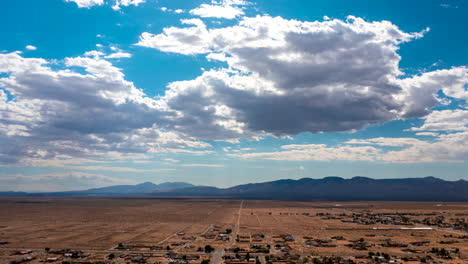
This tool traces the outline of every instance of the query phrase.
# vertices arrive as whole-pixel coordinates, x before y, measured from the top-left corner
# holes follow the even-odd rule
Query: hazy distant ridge
[[[351,179],[345,179],[338,177],[327,177],[322,179],[305,178],[297,180],[286,179],[268,182],[240,185],[224,189],[206,186],[195,186],[191,184],[182,182],[172,182],[156,184],[150,182],[134,185],[121,185],[78,191],[32,194],[21,192],[0,192],[0,196],[22,196],[26,195],[61,196],[120,195],[143,195],[166,196],[189,196],[214,197],[218,196],[245,199],[296,200],[300,201],[323,200],[346,201],[356,200],[379,201],[468,201],[468,182],[464,180],[448,181],[432,177],[395,179],[374,179],[363,177],[355,177]]]
[[[169,191],[183,188],[194,187],[194,185],[188,183],[180,182],[171,182],[156,184],[149,182],[139,184],[135,185],[120,185],[100,188],[96,188],[77,192],[75,193],[96,194],[123,195],[136,194],[148,194],[157,191]]]
[[[165,195],[204,196],[227,196],[243,198],[260,199],[303,200],[375,200],[408,201],[468,201],[468,182],[463,180],[455,181],[447,181],[432,177],[420,178],[394,179],[374,179],[363,177],[355,177],[351,179],[345,179],[338,177],[328,177],[321,179],[304,178],[299,180],[281,180],[269,182],[241,185],[225,189],[221,189],[212,187],[192,187],[166,192]],[[158,192],[154,194],[162,194]]]
[[[135,185],[118,185],[106,187],[77,191],[54,192],[44,193],[30,193],[27,195],[54,196],[79,196],[102,195],[149,195],[155,192],[167,192],[176,190],[184,188],[195,187],[194,185],[188,183],[180,182],[169,182],[158,184],[156,184],[149,182],[139,184]],[[18,193],[6,192],[5,195],[16,196],[23,195],[27,193]],[[0,197],[2,194],[0,192]]]

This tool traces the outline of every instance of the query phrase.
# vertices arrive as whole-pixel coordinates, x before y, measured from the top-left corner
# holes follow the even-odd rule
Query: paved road
[[[244,201],[242,200],[239,207],[237,222],[236,223],[229,242],[223,247],[216,250],[213,254],[210,264],[219,264],[219,263],[221,259],[224,254],[226,248],[230,248],[234,243],[236,240],[237,236],[240,226],[241,213],[242,211]]]
[[[137,253],[142,253],[160,254],[164,255],[167,254],[167,251],[151,251],[131,250],[101,250],[95,249],[97,250],[88,249],[72,248],[72,250],[77,250],[81,251],[85,253]],[[0,251],[22,251],[26,250],[39,251],[44,251],[44,248],[0,248]],[[195,251],[197,252],[184,252],[184,254],[191,255],[209,255],[211,254]]]

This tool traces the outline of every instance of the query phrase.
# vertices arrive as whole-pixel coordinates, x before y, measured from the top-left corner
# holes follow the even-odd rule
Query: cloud
[[[148,47],[156,48],[166,52],[170,52],[179,53],[187,55],[196,54],[207,53],[210,51],[208,47],[209,38],[207,35],[209,34],[205,25],[201,19],[184,19],[180,21],[187,25],[195,25],[195,27],[181,28],[174,27],[164,28],[165,33],[161,35],[155,35],[145,32],[140,37],[140,42],[136,45]]]
[[[100,6],[105,4],[105,0],[65,0],[65,2],[74,2],[80,8],[90,8],[94,6]],[[131,5],[138,6],[138,5],[146,2],[146,0],[114,0],[113,3],[112,9],[116,10],[120,10],[122,5],[123,6],[129,6]]]
[[[418,136],[431,136],[435,137],[440,135],[439,134],[434,132],[419,132],[415,134]]]
[[[398,151],[389,151],[383,158],[383,160],[391,162],[406,163],[417,163],[450,162],[468,162],[468,145],[465,143],[468,142],[468,132],[463,132],[459,133],[441,135],[433,142],[420,142],[408,148]]]
[[[466,143],[468,139],[468,132],[463,132],[451,134],[440,135],[430,142],[411,138],[375,138],[360,140],[352,140],[336,146],[329,146],[322,144],[294,145],[285,145],[281,147],[281,150],[273,152],[256,152],[241,154],[228,154],[228,156],[245,159],[257,159],[283,161],[364,161],[388,163],[432,163],[436,162],[461,163],[468,161],[468,146]],[[397,147],[397,150],[390,150],[386,147]]]
[[[133,54],[126,52],[125,52],[116,47],[112,46],[111,45],[110,50],[114,53],[107,54],[101,51],[93,50],[85,52],[84,55],[86,57],[91,57],[95,59],[101,59],[99,58],[106,59],[114,59],[127,58],[131,58]],[[102,45],[97,47],[102,48]]]
[[[102,56],[105,56],[106,54],[100,51],[92,50],[93,51],[88,51],[84,53],[84,56],[89,57],[93,57],[98,58]]]
[[[160,10],[164,12],[173,12],[177,14],[180,14],[185,12],[184,10],[180,9],[172,9],[165,7],[161,7]]]
[[[89,8],[93,6],[99,5],[103,5],[104,4],[104,0],[65,0],[65,2],[72,2],[76,3],[76,5],[80,8]]]
[[[228,66],[204,71],[202,75],[192,80],[171,82],[163,96],[152,99],[126,79],[122,71],[105,58],[124,57],[116,47],[110,55],[100,51],[89,51],[82,56],[65,58],[61,61],[22,57],[21,52],[0,53],[0,143],[0,164],[36,164],[61,157],[66,159],[79,158],[97,160],[130,158],[144,159],[147,153],[163,152],[202,155],[213,153],[212,146],[202,140],[237,142],[239,138],[256,139],[269,135],[287,136],[305,132],[317,133],[339,131],[352,131],[394,120],[425,117],[438,102],[435,94],[440,90],[447,96],[466,100],[467,67],[460,67],[430,72],[404,78],[398,66],[401,59],[397,52],[400,44],[422,37],[425,32],[407,33],[388,21],[369,22],[350,16],[346,22],[338,19],[310,22],[284,19],[280,17],[258,16],[251,18],[244,18],[235,26],[210,29],[199,19],[182,20],[186,27],[168,27],[160,34],[142,33],[138,45],[157,49],[162,51],[189,55],[204,54],[210,59],[223,60]],[[281,155],[288,154],[292,160],[356,160],[378,160],[384,142],[368,142],[368,146],[350,144],[336,147],[315,144],[311,147],[283,148],[279,153],[248,153],[239,155],[271,159],[281,159]],[[407,148],[411,142],[392,142]]]
[[[420,127],[414,127],[409,130],[414,131],[468,131],[468,110],[456,109],[454,110],[446,110],[434,111],[424,118],[424,124]]]
[[[209,17],[212,18],[218,18],[233,19],[240,16],[244,15],[244,12],[242,6],[249,3],[244,1],[238,0],[223,0],[218,2],[216,1],[212,1],[212,4],[203,4],[198,7],[194,9],[190,10],[190,14],[198,16],[205,18]]]
[[[28,50],[32,51],[37,50],[37,47],[31,45],[27,45],[25,48]]]
[[[7,175],[0,175],[0,185],[1,191],[14,191],[37,192],[49,192],[66,191],[81,190],[112,185],[125,184],[134,184],[134,182],[127,180],[114,178],[102,175],[79,172],[72,172],[68,173],[55,173],[35,175],[25,175],[21,174]]]
[[[439,5],[444,8],[453,8],[457,9],[459,7],[457,6],[443,3]]]
[[[122,167],[102,166],[71,166],[67,168],[70,168],[76,170],[85,170],[98,171],[119,172],[154,172],[169,171],[173,171],[176,169],[141,169],[126,167]]]
[[[353,139],[345,143],[352,145],[376,145],[380,146],[399,147],[410,146],[415,145],[421,143],[423,143],[423,141],[413,138],[386,138],[380,137],[382,138],[363,139],[365,140],[357,139]]]
[[[181,20],[187,27],[167,27],[160,34],[142,33],[138,45],[162,51],[187,55],[206,54],[208,59],[225,61],[228,68],[208,70],[194,80],[172,82],[162,100],[168,108],[175,110],[186,124],[179,126],[184,133],[190,133],[198,138],[223,139],[269,135],[284,136],[307,132],[315,133],[353,131],[399,119],[424,117],[439,103],[435,94],[441,89],[448,96],[465,99],[464,86],[467,82],[467,67],[462,67],[428,72],[421,75],[402,78],[402,73],[398,66],[401,58],[397,52],[402,43],[423,37],[427,30],[415,33],[405,33],[389,21],[367,22],[360,18],[350,17],[345,21],[336,19],[323,21],[305,22],[284,19],[280,17],[259,16],[243,19],[235,26],[210,29],[199,19]],[[208,129],[199,129],[202,125]]]
[[[177,163],[181,161],[179,160],[178,160],[170,158],[165,158],[164,161],[172,163]]]
[[[196,150],[212,147],[208,144],[197,140],[190,136],[184,136],[174,131],[168,131],[163,128],[169,124],[168,118],[172,114],[167,112],[159,101],[148,97],[131,83],[125,80],[123,73],[109,62],[100,58],[101,54],[87,53],[87,57],[64,58],[63,63],[55,66],[64,68],[56,71],[49,67],[50,61],[38,58],[24,58],[18,53],[0,54],[0,71],[8,76],[0,79],[0,121],[0,141],[3,145],[0,149],[0,164],[30,164],[39,161],[51,160],[60,155],[66,158],[106,158],[115,159],[122,155],[130,153],[134,155],[155,152],[180,152],[200,154],[204,152]],[[73,70],[74,69],[85,70],[84,74]],[[7,92],[15,99],[8,100]]]
[[[224,165],[222,164],[182,164],[178,166],[185,167],[208,167],[215,168],[224,167]]]
[[[116,52],[114,53],[113,53],[109,55],[105,56],[105,58],[109,59],[126,58],[131,58],[132,56],[132,54],[124,52]]]
[[[428,114],[432,111],[431,108],[438,103],[440,99],[435,94],[440,90],[447,96],[468,101],[468,92],[465,88],[468,83],[468,68],[464,66],[462,67],[454,67],[450,69],[438,70],[424,73],[421,75],[395,81],[403,88],[403,93],[397,96],[397,100],[404,101],[406,102],[403,109],[403,118],[412,118],[424,116]]]
[[[120,6],[129,6],[131,5],[138,6],[138,5],[146,2],[146,0],[115,0],[115,4],[112,7],[112,9],[116,10],[120,10]]]
[[[306,145],[286,145],[282,146],[280,151],[272,152],[251,153],[239,154],[229,154],[229,156],[247,159],[261,159],[281,161],[334,161],[339,160],[344,161],[348,160],[353,161],[374,161],[379,159],[382,153],[380,149],[370,146],[344,146],[330,147],[323,144],[308,144]]]

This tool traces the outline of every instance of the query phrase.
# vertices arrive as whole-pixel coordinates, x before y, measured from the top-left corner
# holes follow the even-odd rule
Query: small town
[[[130,264],[134,263],[157,264],[335,264],[371,263],[392,264],[432,263],[437,264],[465,263],[468,259],[468,234],[466,218],[467,214],[461,211],[452,212],[436,211],[420,213],[416,212],[383,212],[370,208],[363,209],[347,208],[343,206],[332,206],[328,209],[306,209],[283,212],[279,209],[273,210],[248,208],[249,202],[241,201],[236,211],[233,206],[235,220],[233,224],[210,224],[200,233],[193,232],[190,227],[185,227],[156,242],[120,242],[108,249],[85,249],[50,247],[35,249],[9,250],[9,241],[0,241],[0,253],[9,258],[8,264],[34,263],[68,264]],[[292,226],[283,227],[276,225],[268,226],[265,221],[282,221]],[[306,235],[300,235],[300,228],[306,230],[310,228],[317,231],[308,231]],[[272,230],[280,230],[287,231],[276,233]],[[316,224],[323,226],[315,229]],[[434,234],[439,237],[434,241]]]

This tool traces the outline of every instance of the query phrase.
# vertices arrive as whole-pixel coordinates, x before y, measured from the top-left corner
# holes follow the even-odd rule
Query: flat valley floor
[[[400,259],[418,259],[423,256],[444,257],[438,253],[431,252],[431,248],[443,248],[451,251],[451,259],[445,259],[445,263],[468,263],[468,234],[463,225],[468,222],[468,203],[408,202],[304,202],[209,199],[137,197],[102,197],[97,198],[81,197],[1,197],[0,202],[0,258],[4,264],[23,256],[33,256],[31,263],[45,261],[54,262],[53,254],[44,254],[44,249],[57,250],[68,249],[82,251],[90,258],[106,258],[111,253],[148,253],[148,262],[153,257],[161,263],[168,259],[165,254],[169,252],[174,254],[197,255],[197,260],[192,263],[200,263],[199,259],[209,259],[212,263],[229,262],[222,258],[234,252],[247,252],[261,257],[261,262],[265,262],[265,256],[278,256],[279,260],[287,253],[301,257],[312,256],[335,256],[352,257],[357,261],[372,252],[383,252]],[[207,245],[212,246],[216,251],[207,253],[199,251]],[[56,263],[62,263],[63,256],[58,255]],[[154,251],[160,255],[150,254]]]

